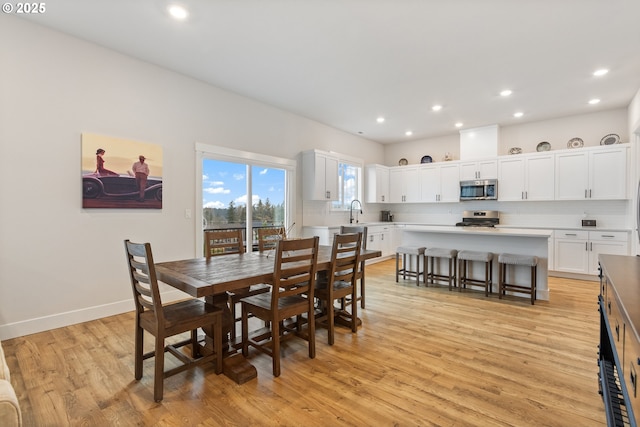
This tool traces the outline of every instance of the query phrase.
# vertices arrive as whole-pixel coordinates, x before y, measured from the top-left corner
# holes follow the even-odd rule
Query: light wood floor
[[[481,291],[449,292],[447,288],[416,287],[412,280],[395,284],[393,261],[367,266],[367,308],[359,312],[364,324],[357,334],[339,326],[334,347],[326,345],[326,329],[317,331],[317,358],[309,360],[304,340],[291,340],[285,344],[281,377],[273,379],[270,360],[266,355],[254,353],[249,357],[258,370],[258,378],[240,386],[209,368],[191,370],[166,379],[164,400],[159,405],[153,401],[152,361],[145,362],[144,378],[138,383],[133,376],[133,313],[128,313],[2,342],[21,405],[25,426],[215,426],[220,425],[351,426],[601,426],[605,424],[603,404],[598,391],[596,358],[599,333],[597,303],[598,283],[550,278],[551,301],[537,301],[534,307],[524,297],[499,300],[495,294],[486,299]]]

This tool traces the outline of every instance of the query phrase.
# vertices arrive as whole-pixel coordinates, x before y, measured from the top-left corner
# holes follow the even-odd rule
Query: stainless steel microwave
[[[460,181],[460,201],[471,200],[497,200],[498,192],[498,183],[496,179],[489,179],[485,180],[476,180]]]

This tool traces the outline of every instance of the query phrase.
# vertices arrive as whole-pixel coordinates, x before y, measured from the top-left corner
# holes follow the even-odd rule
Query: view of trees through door
[[[203,226],[205,230],[218,229],[244,229],[247,247],[257,241],[256,237],[257,229],[261,227],[286,227],[286,170],[257,164],[240,163],[204,158],[202,166],[202,184]],[[247,239],[247,230],[250,234]]]

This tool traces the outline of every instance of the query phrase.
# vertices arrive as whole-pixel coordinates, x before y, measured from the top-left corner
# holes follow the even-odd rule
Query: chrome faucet
[[[364,213],[362,211],[362,207],[361,203],[358,199],[354,199],[351,203],[350,208],[350,217],[349,222],[350,224],[353,223],[354,219],[353,215],[354,203],[356,203],[357,202],[360,207],[359,212],[360,214]],[[357,223],[360,221],[356,220],[356,224]]]

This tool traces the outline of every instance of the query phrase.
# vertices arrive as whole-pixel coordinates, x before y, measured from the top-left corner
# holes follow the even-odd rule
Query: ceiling
[[[506,125],[626,107],[640,87],[640,0],[225,0],[176,0],[189,10],[189,18],[179,23],[165,12],[170,0],[58,0],[46,3],[46,13],[28,15],[27,19],[328,125],[384,144],[457,133],[456,122],[463,123],[462,129],[492,124]],[[595,77],[591,74],[602,67],[611,70],[605,76]],[[505,88],[514,91],[508,98],[499,95]],[[602,100],[594,106],[587,103],[593,97]],[[443,107],[439,112],[431,111],[436,103]],[[524,114],[520,119],[513,116],[518,110]],[[384,123],[376,123],[379,116],[385,117]]]

